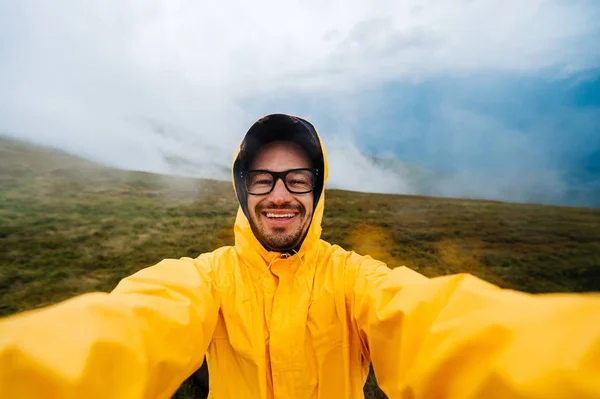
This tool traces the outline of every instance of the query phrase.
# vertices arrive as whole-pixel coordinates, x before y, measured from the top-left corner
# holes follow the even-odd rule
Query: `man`
[[[391,398],[600,398],[600,296],[590,294],[530,295],[502,289],[465,274],[429,279],[402,266],[391,270],[380,262],[320,240],[328,168],[325,151],[312,124],[300,118],[279,114],[266,116],[251,127],[239,147],[233,165],[233,183],[240,205],[235,224],[235,244],[192,259],[166,260],[122,280],[111,293],[89,293],[51,307],[11,317],[0,322],[0,398],[169,398],[189,375],[200,366],[206,353],[212,398],[359,398],[371,361],[381,388]]]

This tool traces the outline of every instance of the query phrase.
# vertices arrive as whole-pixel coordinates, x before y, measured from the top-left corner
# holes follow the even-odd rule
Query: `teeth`
[[[294,217],[294,215],[293,213],[285,214],[281,214],[267,213],[267,217],[272,218],[289,218]]]

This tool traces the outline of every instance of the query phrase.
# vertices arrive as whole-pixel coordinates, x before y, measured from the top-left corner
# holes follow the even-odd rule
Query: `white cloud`
[[[554,66],[566,73],[590,66],[600,53],[589,41],[575,47],[574,41],[597,30],[598,7],[589,2],[498,0],[489,2],[417,0],[367,0],[283,2],[273,0],[239,1],[224,3],[175,0],[64,0],[52,2],[23,1],[0,4],[0,131],[60,147],[120,167],[157,171],[173,171],[173,165],[165,161],[165,153],[181,158],[180,165],[201,164],[208,175],[230,165],[237,142],[256,117],[240,106],[240,100],[288,91],[326,94],[350,110],[347,123],[336,132],[351,137],[354,118],[361,118],[353,95],[358,88],[396,79],[424,80],[437,75],[466,74],[489,69],[532,73]],[[334,143],[332,153],[339,171],[353,170],[356,164],[351,151]],[[333,184],[345,185],[345,173],[333,171]],[[146,121],[169,127],[167,136],[159,134]],[[395,185],[397,191],[411,190],[404,181]],[[384,190],[388,185],[371,182],[372,190]],[[266,112],[295,112],[275,109]]]
[[[392,167],[386,167],[377,163],[374,159],[367,157],[352,143],[340,137],[325,141],[324,145],[329,149],[327,153],[329,164],[329,188],[368,192],[418,194],[418,188],[413,180],[412,171],[399,162],[395,163]]]

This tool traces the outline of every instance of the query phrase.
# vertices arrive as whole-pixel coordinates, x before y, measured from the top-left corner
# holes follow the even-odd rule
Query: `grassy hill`
[[[54,303],[77,294],[94,290],[109,291],[125,276],[167,257],[195,256],[233,242],[232,226],[237,207],[231,183],[124,171],[107,168],[58,151],[0,138],[0,316]],[[459,272],[469,272],[502,286],[532,292],[576,291],[600,291],[600,209],[575,208],[427,197],[357,193],[329,189],[326,195],[326,212],[323,224],[323,239],[386,261],[391,266],[406,265],[428,276]],[[367,397],[378,397],[371,378],[366,389]],[[177,396],[190,396],[186,384]]]

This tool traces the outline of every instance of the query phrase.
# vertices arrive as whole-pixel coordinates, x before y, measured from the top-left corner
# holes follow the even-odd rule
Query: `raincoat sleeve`
[[[355,324],[366,354],[372,362],[378,383],[389,398],[504,398],[600,398],[600,296],[596,294],[553,294],[533,295],[499,288],[468,274],[452,275],[430,279],[405,267],[391,269],[367,257],[362,260],[356,270],[352,293],[352,310]]]
[[[85,294],[49,307],[23,313],[0,320],[0,398],[169,398],[186,378],[201,366],[206,350],[215,328],[219,305],[219,295],[213,283],[210,263],[201,257],[197,259],[166,260],[123,279],[111,293],[95,293]]]

